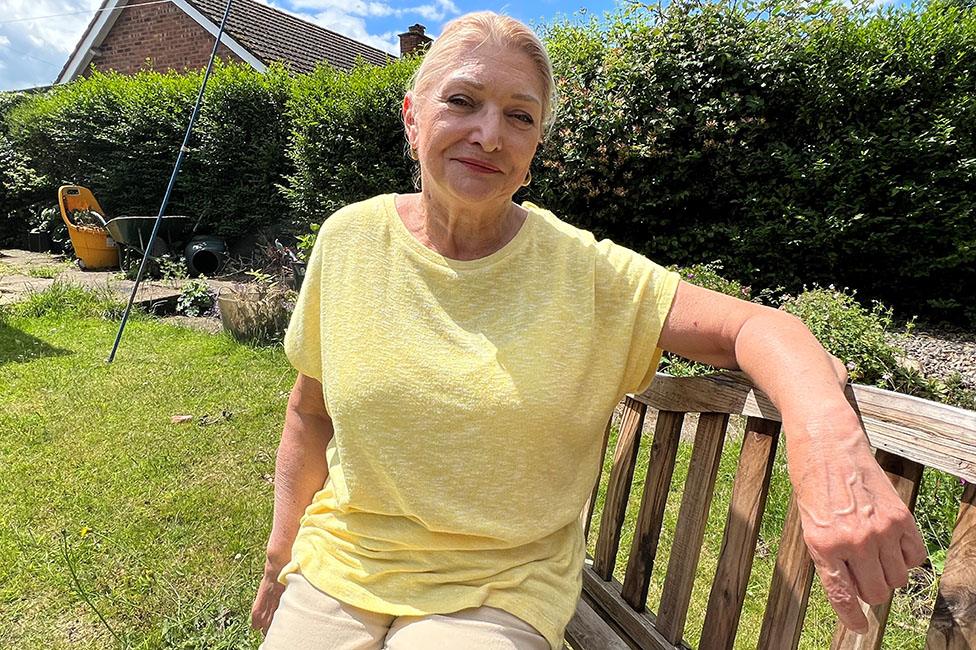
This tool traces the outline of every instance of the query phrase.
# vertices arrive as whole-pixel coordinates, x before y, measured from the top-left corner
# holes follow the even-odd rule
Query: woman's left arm
[[[844,625],[857,632],[866,630],[867,622],[856,597],[870,604],[884,603],[892,589],[907,584],[907,569],[922,563],[928,554],[913,519],[875,459],[858,418],[842,391],[848,375],[842,363],[826,351],[801,321],[790,314],[680,282],[659,343],[661,348],[690,359],[729,369],[742,369],[781,412],[787,444],[788,469],[801,517],[804,539],[831,604]]]

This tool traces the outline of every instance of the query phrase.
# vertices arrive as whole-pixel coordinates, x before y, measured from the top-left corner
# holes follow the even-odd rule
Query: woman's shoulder
[[[375,226],[377,222],[385,219],[389,208],[394,199],[394,194],[382,194],[360,201],[348,204],[335,211],[322,223],[319,234],[327,237],[338,236],[346,236],[352,231],[360,229],[369,229]]]
[[[535,213],[544,226],[542,230],[550,240],[549,244],[555,250],[562,249],[570,251],[574,254],[588,254],[598,259],[603,259],[612,261],[625,260],[633,256],[643,257],[638,253],[607,238],[598,240],[596,236],[591,231],[578,227],[559,217],[552,212],[533,203],[527,201],[522,204],[523,208],[530,212]]]
[[[569,246],[586,247],[592,247],[597,244],[595,236],[589,231],[575,226],[559,217],[551,211],[529,201],[524,201],[520,207],[533,214],[542,225],[541,230],[545,236],[552,239],[554,244],[561,244]]]

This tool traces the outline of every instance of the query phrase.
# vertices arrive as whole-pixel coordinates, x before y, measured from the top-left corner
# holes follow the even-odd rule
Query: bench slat
[[[614,626],[619,628],[642,650],[692,650],[684,642],[673,644],[663,637],[656,628],[656,617],[650,612],[637,613],[620,595],[622,585],[615,579],[605,581],[587,565],[583,571],[583,592],[591,599],[595,610],[604,618],[611,621]]]
[[[607,581],[612,575],[619,546],[621,528],[624,521],[640,444],[641,435],[647,406],[628,396],[625,400],[623,415],[612,466],[593,564],[594,570]]]
[[[592,521],[593,511],[598,498],[599,488],[603,470],[603,460],[605,457],[613,420],[612,414],[607,422],[604,433],[600,457],[600,464],[591,494],[584,508],[584,540],[588,539]]]
[[[799,510],[795,501],[795,496],[791,496],[788,512],[782,533],[769,595],[767,602],[758,646],[759,650],[775,650],[796,649],[799,640],[814,573],[814,566],[803,541]]]
[[[758,418],[748,418],[733,489],[718,566],[708,601],[700,649],[732,649],[734,642],[751,571],[759,533],[760,524],[768,493],[780,427],[780,423]]]
[[[636,611],[643,611],[645,607],[672,477],[684,414],[671,412],[659,412],[658,414],[641,504],[621,595]]]
[[[926,650],[969,650],[976,647],[976,484],[970,483],[965,488],[940,584],[935,606],[927,635]]]
[[[565,632],[566,639],[574,650],[630,650],[630,646],[621,639],[617,634],[583,598],[577,604],[576,613],[567,626]]]
[[[862,603],[869,626],[868,631],[863,635],[859,635],[838,623],[835,629],[831,650],[880,650],[893,598],[893,593],[885,603],[869,607]],[[913,513],[924,467],[922,465],[883,450],[878,450],[876,456],[880,466],[884,469],[899,496]]]
[[[729,418],[728,414],[703,413],[700,417],[674,538],[670,551],[668,571],[665,580],[657,624],[658,630],[670,643],[677,643],[682,638],[714,486]]]
[[[849,385],[846,392],[848,400],[860,411],[871,445],[952,474],[971,482],[976,482],[976,412],[868,386]],[[724,412],[781,421],[781,415],[764,394],[754,388],[742,372],[724,372],[717,375],[698,377],[675,377],[659,373],[648,389],[635,397],[656,409],[684,412]]]

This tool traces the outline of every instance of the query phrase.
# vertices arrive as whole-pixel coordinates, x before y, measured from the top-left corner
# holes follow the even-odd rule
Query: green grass
[[[71,579],[63,539],[83,591],[127,648],[254,648],[260,639],[247,628],[250,604],[263,564],[263,549],[271,523],[273,459],[293,374],[280,350],[248,348],[225,337],[195,332],[144,318],[130,322],[115,364],[105,363],[118,323],[64,308],[68,290],[36,295],[0,320],[0,463],[5,469],[0,475],[0,612],[0,647],[41,648],[105,648],[115,643]],[[232,416],[202,427],[197,423],[171,424],[173,414],[218,415],[225,410]],[[104,311],[100,297],[83,300],[83,313]]]
[[[779,537],[788,508],[790,491],[783,441],[781,436],[752,571],[735,642],[735,648],[749,649],[757,647],[765,606],[774,569]],[[733,421],[733,434],[725,443],[708,520],[685,630],[685,638],[693,648],[699,643],[712,579],[716,570],[742,439],[743,423]],[[897,590],[885,634],[884,649],[911,649],[924,647],[926,631],[935,597],[935,577],[929,569],[914,570],[909,588]],[[948,545],[962,490],[958,480],[942,472],[926,470],[916,516],[933,556],[938,557]],[[684,441],[679,444],[662,533],[646,605],[650,611],[658,611],[685,480],[693,445]],[[623,581],[637,519],[653,434],[652,426],[643,435],[633,482],[635,489],[631,491],[614,573],[617,580]],[[821,650],[830,646],[836,618],[818,581],[815,577],[799,646],[803,650]],[[618,430],[614,427],[611,434],[588,541],[588,554],[594,554]]]
[[[60,273],[66,269],[68,265],[61,265],[57,266],[51,265],[42,265],[40,266],[32,266],[27,270],[27,274],[32,277],[51,279],[56,278]]]
[[[137,314],[129,325],[115,364],[104,363],[116,332],[119,303],[108,294],[58,282],[0,314],[0,554],[0,647],[35,648],[255,648],[261,639],[248,629],[249,608],[263,565],[264,545],[271,525],[273,458],[294,373],[279,349],[246,347],[226,337],[183,329]],[[782,458],[778,459],[736,647],[755,648],[790,489]],[[697,644],[719,550],[741,438],[731,436],[724,451],[687,627],[686,639]],[[948,475],[928,471],[920,498],[919,520],[934,556],[947,545],[962,487]],[[884,648],[921,648],[934,595],[931,575],[918,572],[913,594],[897,594]],[[691,446],[682,442],[648,604],[657,610]],[[801,648],[818,649],[828,647],[834,617],[815,580]],[[621,580],[636,521],[639,490],[632,493],[616,574]],[[634,485],[644,485],[651,433],[644,437]],[[615,437],[614,431],[590,539],[595,541]],[[172,424],[172,415],[195,415],[192,423]]]

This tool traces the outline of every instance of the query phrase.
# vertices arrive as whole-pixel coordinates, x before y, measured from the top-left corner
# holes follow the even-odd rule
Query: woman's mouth
[[[489,174],[500,173],[501,170],[488,163],[476,159],[466,158],[455,158],[456,161],[462,164],[469,169],[475,172]]]

